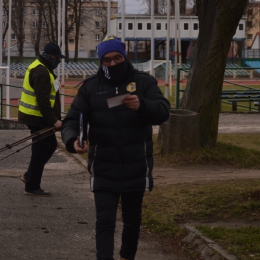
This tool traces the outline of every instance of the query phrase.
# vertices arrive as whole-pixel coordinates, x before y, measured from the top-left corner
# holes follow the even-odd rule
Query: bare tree
[[[71,32],[73,34],[72,36],[74,40],[75,44],[74,53],[74,61],[77,62],[78,58],[79,37],[80,25],[82,13],[83,2],[80,0],[69,0],[68,3],[67,9],[69,13],[69,22],[71,29],[68,31]]]
[[[181,108],[193,111],[199,113],[200,137],[200,142],[201,146],[213,147],[216,143],[218,131],[218,125],[222,88],[227,55],[229,50],[231,41],[236,31],[239,22],[242,16],[248,0],[234,0],[230,1],[224,0],[197,0],[197,6],[199,23],[200,27],[199,34],[195,50],[185,93],[181,102]]]
[[[98,2],[94,5],[90,6],[84,15],[84,16],[83,20],[87,22],[89,26],[88,31],[94,34],[101,34],[101,38],[103,38],[107,33],[107,3],[105,2]],[[111,14],[118,12],[118,8],[115,8],[115,3],[111,2]]]
[[[43,28],[44,16],[46,4],[46,0],[32,0],[29,2],[31,11],[30,15],[30,19],[27,21],[31,24],[28,26],[32,28],[31,33],[31,41],[34,46],[35,51],[35,55],[38,56],[43,46],[41,45],[42,43]]]
[[[8,0],[4,0],[3,3],[3,13],[4,11],[7,16],[7,18],[5,22],[5,26],[3,32],[2,39],[3,43],[2,41],[2,46],[4,46],[4,43],[6,36],[9,26],[8,21],[9,23],[9,6],[8,2],[9,4]]]
[[[17,47],[19,54],[20,57],[24,56],[23,55],[24,35],[24,21],[25,9],[25,5],[24,1],[14,0],[12,3],[12,28],[17,39]]]
[[[49,42],[57,42],[58,40],[58,1],[49,0],[45,1],[47,0],[43,1],[45,2],[44,8],[45,8],[44,16],[44,20],[46,24],[46,30]]]
[[[154,0],[154,8],[155,8],[154,12],[155,16],[157,14],[163,14],[167,13],[168,8],[167,4],[167,0]],[[188,5],[194,5],[194,1],[196,0],[179,0],[180,2],[180,14],[186,14],[187,6]],[[171,10],[171,14],[174,15],[175,11],[175,0],[170,0]],[[143,4],[144,2],[148,7],[149,11],[151,8],[151,0],[143,0]]]

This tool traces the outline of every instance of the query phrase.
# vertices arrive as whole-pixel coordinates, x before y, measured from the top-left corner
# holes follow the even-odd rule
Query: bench
[[[253,101],[259,101],[258,102],[259,105],[260,97],[249,97],[247,96],[245,97],[234,98],[228,99],[228,102],[231,102],[232,106],[232,111],[237,111],[237,103],[240,102],[249,102],[249,111],[251,111],[252,107],[252,102],[254,102],[254,105],[256,105],[256,102]],[[258,110],[260,113],[260,107],[258,104]]]

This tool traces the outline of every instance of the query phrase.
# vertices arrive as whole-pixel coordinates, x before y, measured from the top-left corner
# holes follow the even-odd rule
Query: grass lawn
[[[258,179],[246,179],[190,183],[176,184],[156,186],[152,193],[146,193],[144,200],[143,219],[144,228],[149,231],[167,239],[180,239],[186,235],[186,231],[183,228],[183,224],[187,223],[191,224],[217,243],[223,248],[241,260],[255,259],[260,260],[260,178]],[[189,153],[175,153],[169,156],[161,156],[156,147],[156,136],[154,136],[155,148],[155,152],[154,157],[156,166],[168,166],[200,164],[201,165],[215,165],[232,166],[236,168],[251,168],[260,169],[260,134],[219,134],[216,148],[210,149],[202,148],[198,151]]]

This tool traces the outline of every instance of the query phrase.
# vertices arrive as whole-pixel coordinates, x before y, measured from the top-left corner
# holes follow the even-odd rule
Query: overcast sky
[[[142,6],[143,0],[125,0],[125,13],[128,14],[133,14],[144,13],[145,7],[147,6],[143,5]],[[120,7],[121,5],[121,0],[118,0],[118,3]]]

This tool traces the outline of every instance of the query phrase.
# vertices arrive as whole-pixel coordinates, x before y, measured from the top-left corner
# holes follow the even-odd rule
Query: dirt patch
[[[154,167],[153,173],[155,185],[165,185],[181,183],[205,182],[208,181],[221,181],[239,179],[249,179],[260,178],[259,169],[238,169],[231,167],[226,166],[208,165],[183,165],[185,166],[165,167]]]

